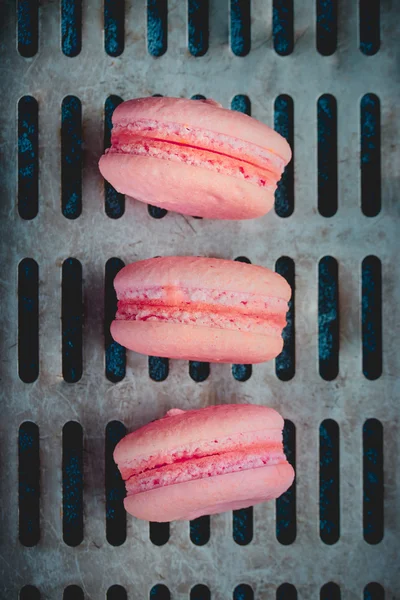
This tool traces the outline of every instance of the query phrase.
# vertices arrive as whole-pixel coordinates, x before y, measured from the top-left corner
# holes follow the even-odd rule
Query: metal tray
[[[120,598],[159,598],[188,599],[252,598],[263,599],[393,598],[398,597],[399,444],[398,429],[398,302],[399,282],[397,198],[399,176],[398,125],[398,16],[391,2],[381,3],[380,36],[364,2],[342,2],[294,2],[294,29],[290,2],[251,1],[232,1],[190,2],[190,12],[186,1],[168,0],[168,27],[164,26],[166,1],[148,1],[133,0],[125,2],[125,32],[120,35],[122,2],[93,0],[80,3],[70,0],[41,2],[37,27],[34,2],[18,1],[19,27],[15,1],[2,4],[1,65],[2,76],[1,239],[3,274],[1,281],[1,491],[0,587],[3,598]],[[252,222],[215,222],[155,211],[138,202],[126,201],[124,214],[121,199],[105,187],[96,164],[105,144],[105,104],[110,95],[125,99],[153,94],[190,97],[198,93],[243,110],[293,136],[294,210],[290,169],[278,194],[277,211]],[[121,486],[110,458],[113,445],[124,429],[115,420],[132,429],[162,415],[170,406],[189,408],[228,402],[254,402],[277,407],[288,421],[287,444],[297,472],[296,487],[277,505],[272,502],[241,513],[211,516],[208,542],[207,523],[171,523],[169,530],[128,518],[125,542]],[[276,266],[295,279],[295,297],[284,356],[277,362],[247,368],[216,365],[193,365],[176,361],[164,362],[127,352],[124,376],[124,354],[106,335],[113,308],[111,277],[121,263],[109,262],[105,293],[105,265],[113,257],[126,263],[155,255],[188,254],[247,259],[272,268],[284,257]],[[106,106],[108,120],[115,97]]]

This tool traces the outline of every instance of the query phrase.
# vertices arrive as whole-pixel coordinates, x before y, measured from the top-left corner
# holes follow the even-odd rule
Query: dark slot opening
[[[369,419],[364,423],[363,430],[363,529],[365,541],[370,544],[377,544],[382,541],[384,533],[384,493],[383,470],[384,466],[383,445],[383,425],[376,419]]]
[[[150,592],[150,599],[153,600],[169,600],[171,599],[171,595],[169,590],[165,585],[161,584],[154,585]]]
[[[167,0],[147,0],[147,36],[148,52],[153,56],[158,57],[162,55],[166,52],[167,48],[168,11],[168,7]]]
[[[125,486],[117,466],[113,459],[113,453],[117,444],[126,434],[126,428],[120,421],[113,421],[107,424],[105,432],[105,491],[106,513],[106,536],[109,543],[114,546],[118,546],[124,543],[126,539],[126,512],[123,503],[125,495]]]
[[[235,379],[242,382],[247,381],[251,377],[252,373],[252,364],[232,364],[232,374]],[[243,256],[238,256],[235,260],[242,263],[251,264],[251,261],[247,257]]]
[[[208,49],[209,43],[209,0],[188,0],[188,45],[190,53],[194,56],[197,57],[205,55]]]
[[[38,177],[39,173],[38,150],[38,103],[36,99],[31,96],[23,96],[18,103],[18,211],[21,218],[28,220],[35,218],[38,213]]]
[[[111,184],[104,180],[105,210],[108,217],[115,219],[120,218],[125,212],[125,195],[117,192]],[[104,115],[104,149],[110,148],[111,144],[112,116],[114,111],[123,101],[119,96],[111,95],[105,100]],[[113,0],[106,0],[111,4]]]
[[[151,379],[155,381],[160,382],[164,381],[168,377],[169,369],[169,360],[168,358],[149,356],[148,360],[149,370],[149,375]]]
[[[209,589],[206,585],[200,584],[198,584],[191,589],[190,596],[190,600],[211,600],[211,594]]]
[[[35,587],[31,585],[26,585],[20,590],[19,599],[20,600],[40,600],[41,596],[39,590]]]
[[[104,36],[105,50],[107,54],[113,57],[116,57],[121,55],[124,49],[124,31],[125,9],[125,0],[104,0]]]
[[[253,537],[253,510],[252,506],[247,508],[241,509],[233,511],[233,538],[235,542],[239,545],[243,546],[247,545],[252,541]]]
[[[210,373],[210,367],[209,363],[205,362],[195,361],[189,361],[189,372],[190,376],[193,380],[197,382],[201,382],[205,381],[208,377]]]
[[[151,217],[156,219],[160,219],[164,217],[166,215],[168,211],[165,209],[148,204],[148,212]]]
[[[27,421],[22,424],[19,429],[18,445],[19,461],[19,539],[22,544],[30,547],[35,545],[39,542],[40,536],[40,469],[39,446],[39,428],[35,423]]]
[[[63,600],[84,600],[84,593],[80,587],[76,585],[71,585],[66,588],[65,589],[63,595]]]
[[[168,542],[170,535],[170,527],[169,523],[150,522],[149,526],[150,534],[150,539],[152,543],[158,546],[162,546]]]
[[[107,594],[107,600],[128,600],[127,592],[126,591],[122,586],[118,585],[113,585],[108,589]]]
[[[108,260],[105,267],[105,281],[104,326],[105,348],[105,369],[106,377],[111,381],[115,383],[120,381],[125,377],[126,369],[126,349],[113,340],[110,331],[111,322],[114,320],[117,309],[117,299],[113,284],[115,276],[124,266],[123,261],[115,257]]]
[[[64,380],[69,383],[76,383],[82,377],[83,361],[82,354],[83,326],[82,266],[78,260],[73,258],[68,258],[63,262],[62,271],[62,314],[61,318],[62,330],[62,368]]]
[[[318,99],[317,107],[318,127],[318,209],[321,215],[325,217],[331,217],[336,214],[338,207],[338,166],[337,143],[337,105],[336,100],[331,94],[325,94]]]
[[[75,219],[79,217],[82,211],[82,109],[80,100],[74,96],[67,96],[62,103],[62,107],[61,118],[62,122],[61,131],[61,180],[62,212],[65,217],[69,219]]]
[[[363,373],[369,380],[374,380],[380,377],[382,373],[382,281],[381,262],[376,256],[367,256],[362,263],[362,335]]]
[[[295,268],[294,261],[288,257],[281,257],[276,261],[275,268],[276,272],[286,279],[292,290],[292,295],[288,305],[288,311],[286,316],[287,322],[282,334],[284,346],[282,351],[275,361],[275,371],[278,378],[283,381],[289,381],[295,375]]]
[[[39,271],[37,263],[33,259],[27,258],[19,262],[18,271],[18,371],[20,379],[26,383],[32,383],[38,378],[39,371]]]
[[[235,379],[239,381],[244,382],[251,378],[252,372],[252,365],[250,364],[233,364],[232,367],[232,374]]]
[[[233,595],[233,600],[254,600],[254,593],[252,589],[249,585],[245,584],[239,584],[235,589]]]
[[[285,56],[291,54],[294,48],[294,30],[293,19],[294,15],[293,8],[293,0],[273,0],[273,41],[275,51],[280,55]]]
[[[331,545],[338,541],[340,534],[340,485],[339,462],[340,457],[339,450],[339,426],[333,419],[327,419],[322,422],[320,426],[320,449],[319,453],[320,465],[320,492],[319,496],[320,500],[320,536],[323,542]]]
[[[230,34],[232,52],[237,56],[245,56],[250,52],[251,44],[251,5],[250,0],[231,0],[230,9],[230,25],[231,29]]]
[[[371,582],[365,587],[364,592],[364,600],[384,600],[385,596],[384,588],[378,583],[376,582]]]
[[[83,538],[83,432],[82,427],[78,422],[70,421],[64,425],[63,429],[62,444],[62,496],[63,530],[63,541],[70,546],[77,546],[82,542]],[[75,600],[79,596],[68,596],[68,598]]]
[[[325,56],[333,55],[337,48],[337,0],[317,0],[316,8],[317,10],[317,36],[316,43],[318,52]]]
[[[375,217],[380,213],[381,209],[381,139],[380,132],[381,128],[380,105],[380,100],[375,94],[365,94],[361,100],[361,158],[361,205],[363,213],[369,217]]]
[[[377,53],[380,47],[380,0],[359,0],[359,25],[360,49],[363,54],[371,56]]]
[[[287,583],[283,583],[285,584],[280,585],[276,593],[276,600],[297,600],[297,592],[296,587],[291,584]]]
[[[17,5],[17,18],[18,30],[17,34],[18,38],[18,51],[24,58],[31,58],[37,53],[38,49],[39,0],[18,0]]]
[[[210,516],[202,516],[190,522],[190,538],[193,544],[200,546],[204,545],[209,542],[210,536]]]
[[[324,380],[331,381],[337,377],[339,369],[339,300],[338,277],[338,263],[333,257],[325,256],[319,262],[318,314],[319,338],[318,342],[319,362],[319,373]]]
[[[275,211],[278,216],[284,218],[288,217],[294,212],[294,104],[292,98],[287,95],[281,95],[276,98],[274,105],[274,129],[287,140],[292,150],[293,155],[291,160],[285,168],[275,192]]]
[[[74,57],[80,54],[82,42],[82,0],[61,0],[61,24],[62,50],[65,55],[69,57]]]
[[[296,540],[297,530],[296,503],[296,481],[295,479],[290,488],[276,500],[276,536],[279,542],[284,545],[292,544]],[[283,442],[284,452],[288,461],[296,471],[296,428],[292,421],[285,419],[283,434]]]
[[[341,594],[339,586],[335,583],[331,582],[329,582],[322,587],[320,591],[320,600],[341,600]]]
[[[231,102],[231,109],[240,112],[244,113],[250,116],[251,114],[251,102],[248,96],[240,94],[235,96],[234,97]]]

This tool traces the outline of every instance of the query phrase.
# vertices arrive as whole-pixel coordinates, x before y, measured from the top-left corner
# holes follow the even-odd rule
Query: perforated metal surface
[[[81,46],[65,20],[61,29],[59,2],[40,3],[38,52],[28,59],[17,52],[15,2],[4,1],[1,40],[2,99],[1,124],[1,243],[3,264],[1,326],[1,500],[0,579],[3,598],[15,598],[25,585],[37,586],[42,598],[61,598],[67,585],[79,585],[87,598],[102,599],[113,584],[124,586],[129,598],[148,598],[153,585],[165,584],[174,600],[188,599],[195,584],[207,585],[214,600],[231,598],[236,585],[248,584],[257,599],[274,598],[281,583],[294,584],[299,599],[319,598],[322,585],[335,581],[343,599],[382,598],[377,587],[363,589],[372,581],[385,587],[385,599],[398,597],[399,472],[398,397],[399,273],[397,229],[399,167],[398,132],[398,35],[394,2],[381,3],[380,50],[372,56],[368,44],[359,49],[357,2],[339,3],[337,51],[326,57],[316,49],[316,8],[313,2],[294,2],[294,47],[279,42],[279,11],[275,15],[275,52],[272,39],[272,2],[260,0],[251,1],[251,46],[245,38],[250,25],[240,11],[246,3],[233,2],[232,30],[240,39],[229,45],[229,1],[209,0],[208,51],[188,51],[187,2],[168,0],[168,34],[160,32],[163,15],[147,29],[145,1],[126,1],[124,42],[107,38],[111,56],[104,51],[103,6],[99,0],[83,1]],[[251,222],[213,222],[170,214],[153,219],[145,205],[127,200],[123,216],[111,219],[105,211],[104,184],[96,166],[104,146],[104,105],[111,94],[125,99],[153,94],[212,97],[229,107],[234,96],[247,95],[254,116],[273,126],[275,98],[284,94],[292,98],[294,119],[294,212],[285,219],[275,213]],[[190,408],[225,402],[254,402],[276,407],[296,428],[296,538],[286,545],[276,539],[275,502],[255,507],[253,537],[249,544],[233,540],[232,514],[211,516],[210,540],[202,546],[191,542],[189,523],[172,523],[168,542],[159,546],[149,539],[149,524],[128,517],[126,541],[113,546],[113,513],[120,505],[119,482],[107,478],[117,496],[108,498],[107,532],[105,481],[106,426],[120,420],[129,430],[160,416],[171,406]],[[106,378],[104,328],[111,311],[104,313],[105,265],[111,257],[127,262],[166,254],[193,254],[228,258],[247,257],[251,262],[271,267],[283,256],[293,259],[295,278],[294,329],[295,373],[271,363],[233,372],[230,365],[200,366],[199,383],[192,378],[186,362],[155,363],[159,374],[150,377],[147,357],[128,352],[125,377],[123,351],[113,348]],[[380,484],[379,434],[363,460],[363,425],[367,419],[378,419],[383,427],[384,481],[384,539],[375,544],[363,524],[363,502],[372,488],[363,491],[363,461],[376,466],[365,473],[370,485]],[[361,206],[360,134],[364,134],[364,167],[376,169],[378,118],[361,126],[361,99],[369,93],[380,99],[381,171],[381,211],[375,194],[371,210]],[[336,98],[338,211],[329,218],[319,212],[318,189],[324,190],[323,178],[335,178],[335,156],[325,138],[333,139],[331,99],[316,104],[325,93]],[[34,121],[18,119],[17,104],[22,96],[31,96],[38,101],[38,160],[34,148]],[[382,371],[379,367],[379,273],[367,262],[362,283],[362,261],[374,254],[382,263]],[[82,377],[74,368],[80,352],[80,277],[69,257],[81,262],[84,300]],[[36,429],[18,430],[28,420],[39,428],[40,485],[37,480],[35,457],[24,458]],[[79,430],[72,449],[61,435],[68,421],[80,423],[83,433],[83,473],[80,467]],[[80,105],[62,111],[63,99],[72,95],[82,103],[83,145],[73,129]],[[35,270],[20,274],[20,296],[18,305],[19,262],[29,257],[38,263],[39,301],[34,300]],[[320,452],[325,452],[321,473],[333,486],[332,496],[322,494],[320,523]],[[39,310],[39,361],[35,363],[35,326],[28,323]],[[18,495],[22,511],[33,511],[21,520],[27,537],[19,539]],[[73,274],[62,301],[61,273],[70,270]],[[38,215],[34,214],[35,185],[30,183],[38,168]],[[79,165],[82,157],[82,209],[79,215]],[[339,346],[338,366],[325,366]],[[332,588],[324,588],[320,598],[338,598]],[[18,130],[20,159],[20,206],[18,211]],[[36,501],[40,486],[40,519],[37,534]],[[18,348],[18,309],[24,334]],[[376,179],[364,175],[366,195]],[[295,598],[288,587],[280,589],[281,598]],[[319,259],[329,256],[337,260],[338,290],[333,262]],[[319,429],[325,419],[337,421],[340,442],[330,421]],[[328,291],[318,294],[318,272]],[[328,503],[328,534],[322,532]],[[370,527],[381,529],[379,514]],[[324,149],[318,163],[317,139]],[[192,597],[207,598],[200,587]],[[64,597],[79,598],[76,588]],[[74,2],[62,2],[66,14]],[[248,597],[244,586],[235,597]],[[83,479],[83,513],[79,492]],[[318,27],[330,32],[323,19]],[[325,469],[334,460],[337,470]],[[156,589],[153,597],[166,598]]]

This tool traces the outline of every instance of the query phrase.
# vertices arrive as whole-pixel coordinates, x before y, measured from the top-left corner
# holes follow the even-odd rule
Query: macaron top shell
[[[167,288],[192,288],[208,290],[220,290],[226,292],[253,294],[268,297],[274,297],[289,301],[291,294],[291,288],[284,278],[278,274],[264,267],[240,262],[214,258],[192,257],[161,257],[141,261],[127,265],[117,275],[114,281],[114,286],[119,300],[128,299],[132,290],[145,289],[155,286]]]
[[[124,437],[115,448],[114,459],[122,473],[140,469],[140,465],[152,466],[155,458],[157,463],[162,455],[166,457],[179,449],[181,456],[185,446],[193,456],[199,456],[211,454],[209,442],[215,443],[213,453],[219,452],[228,438],[238,447],[252,443],[258,443],[260,439],[275,446],[282,443],[282,431],[284,423],[283,419],[274,409],[256,405],[227,405],[212,406],[197,410],[182,411],[178,409],[173,409],[163,418],[148,424]],[[222,440],[222,447],[217,445]]]
[[[117,107],[113,114],[113,124],[115,128],[140,120],[150,120],[162,123],[171,122],[212,131],[245,141],[275,153],[281,157],[287,163],[291,157],[291,149],[286,140],[271,128],[259,121],[243,113],[223,108],[220,104],[212,100],[190,100],[181,98],[161,97],[151,97],[134,99],[123,103]]]

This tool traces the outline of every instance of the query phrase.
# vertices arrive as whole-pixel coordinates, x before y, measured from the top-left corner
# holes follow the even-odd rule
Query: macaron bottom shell
[[[129,349],[143,354],[176,359],[211,362],[256,364],[273,359],[280,353],[283,347],[283,341],[280,336],[262,335],[246,332],[175,323],[142,321],[132,321],[114,320],[111,325],[111,333],[115,341]]]
[[[100,158],[99,167],[104,178],[111,183],[116,190],[137,200],[178,213],[199,217],[232,220],[250,219],[259,217],[270,211],[273,206],[276,184],[266,187],[261,187],[233,177],[183,163],[167,161],[151,157],[108,153]]]
[[[289,488],[294,478],[294,470],[288,462],[272,466],[268,466],[194,480],[163,487],[132,495],[126,497],[124,502],[125,510],[137,518],[155,522],[165,522],[177,520],[192,520],[201,516],[249,507],[278,497]]]

